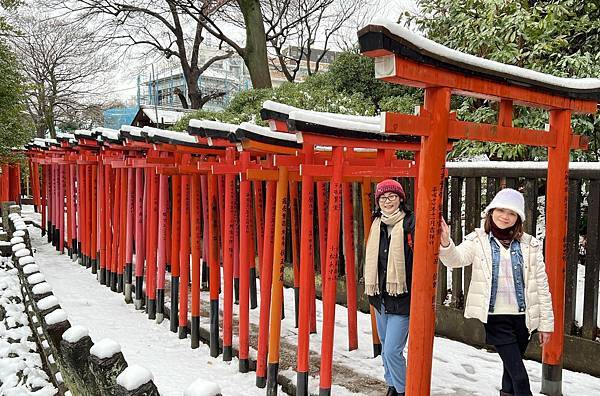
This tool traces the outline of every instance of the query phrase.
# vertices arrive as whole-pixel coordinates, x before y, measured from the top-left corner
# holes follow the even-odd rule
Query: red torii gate
[[[245,172],[248,179],[267,182],[267,189],[264,241],[264,260],[261,267],[261,295],[257,366],[256,371],[256,383],[258,387],[267,387],[267,394],[276,393],[278,368],[280,357],[280,335],[283,306],[283,265],[285,249],[285,232],[287,220],[287,209],[288,197],[294,200],[293,189],[289,187],[289,183],[295,183],[287,166],[278,166],[275,160],[281,156],[293,156],[297,154],[300,147],[294,136],[271,131],[266,128],[243,122],[236,131],[236,136],[244,151],[251,152],[258,158],[263,157],[260,167],[247,168]],[[292,240],[299,237],[294,235],[296,231],[292,228]],[[292,224],[295,215],[291,206]]]
[[[566,261],[566,225],[569,151],[573,148],[585,148],[587,142],[572,134],[570,122],[572,113],[595,113],[600,95],[600,80],[579,81],[559,78],[463,54],[416,35],[398,24],[390,23],[367,25],[358,32],[362,54],[375,58],[375,77],[394,83],[425,89],[425,101],[418,116],[387,112],[383,129],[388,132],[423,136],[419,171],[418,202],[416,206],[416,225],[413,285],[406,395],[421,396],[430,394],[430,386],[435,314],[435,294],[439,248],[445,147],[449,140],[462,139],[514,143],[548,147],[548,171],[547,186],[551,186],[553,194],[547,194],[547,211],[546,263],[555,316],[555,331],[550,343],[543,348],[542,392],[551,395],[562,395],[562,358],[564,338],[564,276]],[[500,102],[497,125],[459,121],[450,110],[450,100],[452,93]],[[512,127],[513,104],[549,109],[550,115],[550,130],[546,131]]]
[[[366,130],[380,124],[380,117],[359,116],[309,111],[269,100],[264,102],[260,113],[263,120],[267,120],[272,130],[283,132],[290,132],[288,124],[289,116],[292,112],[297,116],[302,114],[319,124],[333,120],[337,120],[346,123],[346,127]],[[362,190],[363,222],[366,228],[365,239],[368,235],[368,229],[371,219],[371,183],[384,177],[382,173],[373,178],[368,176],[372,171],[371,167],[376,156],[380,167],[384,167],[382,161],[388,161],[394,156],[396,150],[390,148],[379,150],[375,148],[365,150],[360,145],[352,148],[350,158],[354,166],[362,164],[366,166],[367,172],[361,177],[356,177],[357,181],[361,182]],[[319,245],[321,251],[325,251],[327,238],[325,182],[317,178],[319,234]],[[381,353],[381,346],[376,326],[374,308],[370,306],[374,358]],[[324,164],[324,159],[314,163],[314,159],[323,158],[323,151],[319,149],[313,149],[309,155],[303,152],[299,160],[304,165]],[[351,293],[347,296],[349,312],[349,332],[356,331],[356,317],[350,313],[356,312],[356,296]],[[315,294],[314,282],[312,281],[311,300],[312,301],[310,331],[316,333],[316,321],[314,308]],[[350,350],[355,349],[357,342],[356,335],[349,334]],[[346,182],[343,186],[344,202],[350,194],[349,186]],[[352,215],[352,209],[348,207],[348,211],[344,210],[344,217],[347,221]],[[313,192],[301,200],[313,203]],[[349,131],[340,130],[337,134],[341,137],[352,133]],[[302,238],[302,243],[307,244],[307,238]],[[349,241],[345,240],[346,249],[350,245]],[[312,258],[306,258],[307,262],[312,262]],[[356,161],[360,156],[364,161]],[[326,159],[331,159],[331,152]],[[365,141],[364,147],[370,145]],[[418,158],[418,150],[414,154]],[[302,235],[308,235],[305,230]],[[298,325],[302,329],[303,323]],[[324,268],[323,261],[320,267]],[[406,167],[408,162],[404,161]],[[336,144],[343,144],[338,141]],[[300,277],[298,273],[298,281]],[[311,278],[315,275],[311,274]]]
[[[330,179],[327,240],[326,266],[322,268],[323,284],[323,329],[321,351],[320,386],[320,395],[329,395],[331,391],[336,282],[337,277],[335,268],[337,259],[339,234],[339,221],[342,213],[341,206],[344,182],[353,181],[360,181],[398,176],[415,177],[416,171],[412,161],[395,159],[395,150],[419,151],[420,146],[416,137],[379,133],[378,127],[357,121],[350,121],[352,117],[337,120],[315,112],[295,111],[289,114],[288,128],[297,133],[298,140],[302,142],[305,156],[310,157],[310,152],[320,145],[332,146],[332,158],[325,166],[312,164],[307,159],[302,165],[303,192],[305,188],[304,182],[310,183],[324,177]],[[308,368],[307,364],[308,352],[307,335],[305,331],[299,331],[298,362],[298,395],[307,395]],[[366,158],[356,158],[356,149],[373,148],[378,150]],[[306,284],[306,274],[301,274],[301,304],[306,305]],[[312,221],[307,216],[303,221],[303,227],[312,227]],[[301,270],[307,269],[303,258]],[[302,250],[303,256],[308,252]]]
[[[20,205],[21,199],[21,169],[19,163],[5,163],[0,165],[0,202],[13,201]]]

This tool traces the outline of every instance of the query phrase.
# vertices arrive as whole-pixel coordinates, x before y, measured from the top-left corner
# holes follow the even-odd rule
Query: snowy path
[[[108,337],[120,343],[128,363],[141,365],[151,370],[158,388],[163,395],[181,395],[183,389],[199,377],[213,381],[220,385],[224,396],[233,395],[264,395],[266,390],[255,388],[255,373],[241,374],[237,372],[238,365],[236,358],[230,363],[224,363],[221,358],[210,358],[208,346],[202,344],[198,350],[190,350],[189,340],[179,340],[176,335],[170,332],[168,321],[158,325],[147,319],[146,315],[123,302],[123,297],[100,285],[89,271],[75,264],[65,255],[59,255],[40,235],[40,231],[30,227],[33,243],[37,249],[36,259],[72,323],[89,326],[91,338],[95,341]],[[495,354],[436,336],[434,348],[432,388],[432,395],[493,395],[498,393],[501,365],[499,357]],[[358,375],[380,380],[384,377],[380,358],[371,359],[370,317],[359,313],[359,350],[347,352],[346,308],[338,306],[336,312],[336,334],[334,358],[337,363],[349,367]],[[600,379],[585,374],[563,371],[564,395],[583,396],[600,394]],[[286,317],[282,322],[282,336],[285,341],[295,345],[295,337],[293,306],[293,290],[285,289]],[[534,394],[540,390],[541,364],[527,360],[526,366],[530,375]],[[311,350],[318,352],[320,348],[320,334],[313,334],[311,338]],[[355,394],[335,385],[331,392],[336,395],[350,395]],[[311,391],[317,391],[318,378],[310,378]],[[378,387],[369,391],[369,395],[382,394],[385,389]],[[251,322],[258,323],[258,309],[251,312]],[[317,321],[321,319],[321,303],[317,301]],[[202,327],[208,327],[208,318],[201,318]],[[295,372],[288,370],[284,373],[295,380]],[[334,371],[334,382],[342,383],[344,379],[336,379]]]

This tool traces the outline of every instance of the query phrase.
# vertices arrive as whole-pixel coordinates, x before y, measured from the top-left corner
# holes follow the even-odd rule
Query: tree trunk
[[[272,88],[267,56],[266,37],[259,0],[237,0],[240,8],[243,15],[246,29],[246,45],[243,58],[249,71],[252,83],[254,88]]]
[[[46,130],[45,125],[44,123],[40,124],[39,122],[36,122],[36,137],[41,138],[45,138],[46,136],[45,137]]]
[[[202,95],[201,90],[198,84],[201,74],[197,68],[193,69],[188,65],[182,62],[183,73],[185,78],[188,90],[189,106],[181,101],[184,108],[198,109],[202,108],[203,103],[201,103]]]
[[[188,96],[190,100],[190,108],[193,109],[201,109],[204,103],[200,102],[202,101],[202,95],[200,91],[197,86],[193,89],[189,86],[188,87]]]

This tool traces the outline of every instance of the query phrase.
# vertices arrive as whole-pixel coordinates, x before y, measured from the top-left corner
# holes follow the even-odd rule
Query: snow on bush
[[[204,379],[203,378],[199,378],[188,386],[184,392],[184,396],[213,396],[221,394],[221,390],[218,384]]]
[[[25,308],[21,300],[20,285],[17,272],[8,265],[4,266],[0,265],[0,305],[6,313],[4,320],[0,321],[0,395],[27,395],[46,396],[57,395],[57,390],[50,382],[42,367],[41,359],[37,352],[37,346],[33,340],[28,318],[25,312]],[[0,264],[6,264],[6,259],[2,258]]]
[[[131,365],[124,370],[117,378],[117,383],[129,391],[134,390],[147,383],[153,380],[153,374],[147,369],[141,366],[137,365]]]
[[[111,339],[106,338],[99,341],[93,345],[90,349],[90,353],[95,356],[101,359],[109,358],[113,356],[121,351],[121,346],[115,341]]]
[[[70,343],[74,343],[89,335],[89,331],[86,327],[79,325],[75,325],[70,328],[63,333],[62,339]]]

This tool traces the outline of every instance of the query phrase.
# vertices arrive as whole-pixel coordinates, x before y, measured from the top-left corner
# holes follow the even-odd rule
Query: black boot
[[[513,394],[508,393],[501,390],[500,391],[499,395],[502,396],[512,396]]]
[[[386,396],[399,396],[399,395],[396,390],[395,387],[391,386],[389,386],[387,391]]]

